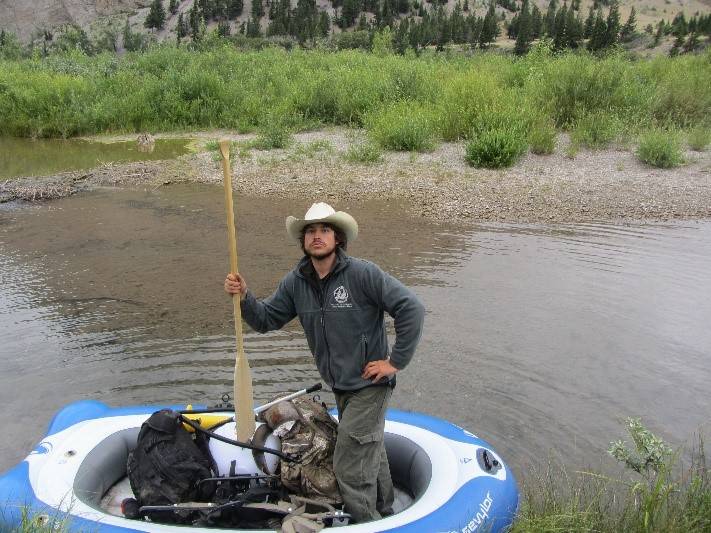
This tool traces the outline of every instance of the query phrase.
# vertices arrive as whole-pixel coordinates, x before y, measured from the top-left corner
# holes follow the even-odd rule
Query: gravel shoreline
[[[667,220],[711,217],[711,152],[685,152],[686,164],[676,169],[658,169],[638,162],[632,149],[625,147],[595,151],[580,150],[573,158],[566,155],[569,142],[565,135],[559,135],[555,153],[547,156],[529,154],[511,168],[502,170],[475,169],[464,163],[464,143],[443,143],[432,152],[421,154],[385,152],[381,164],[355,164],[344,161],[342,155],[352,143],[363,141],[363,132],[336,128],[294,135],[293,144],[287,149],[264,151],[252,149],[238,157],[233,164],[235,190],[242,195],[309,199],[326,198],[333,202],[387,198],[400,201],[416,216],[434,219],[516,222],[575,222],[615,220]],[[19,178],[0,183],[0,203],[15,200],[34,201],[56,199],[100,186],[161,187],[180,182],[222,183],[221,165],[214,159],[215,152],[200,151],[174,160],[105,165],[90,171],[70,172],[48,177]],[[192,137],[198,145],[219,138],[246,141],[254,136],[215,131],[184,134],[160,135],[156,137]],[[136,138],[132,136],[92,138],[106,142]]]

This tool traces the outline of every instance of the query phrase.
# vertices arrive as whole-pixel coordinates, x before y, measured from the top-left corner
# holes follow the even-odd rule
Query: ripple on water
[[[679,443],[709,419],[711,322],[711,223],[530,225],[496,224],[455,226],[412,219],[397,203],[349,203],[337,207],[353,213],[360,223],[361,237],[349,247],[354,255],[373,260],[415,289],[427,307],[426,326],[417,356],[400,377],[392,405],[442,416],[488,439],[517,469],[553,457],[578,466],[600,461],[608,442],[622,436],[621,417],[640,416],[664,437]],[[35,443],[55,409],[75,399],[96,398],[114,405],[141,403],[216,403],[232,386],[235,351],[231,305],[220,288],[227,267],[221,192],[218,188],[191,185],[154,191],[102,191],[62,200],[47,206],[0,211],[0,385],[9,410],[33,412],[32,422],[16,419],[7,422],[7,431],[16,436],[0,446],[0,467],[9,467]],[[284,215],[304,213],[298,202],[238,198],[239,265],[256,295],[267,296],[301,254],[283,232]],[[257,403],[320,381],[297,321],[281,331],[260,335],[245,329],[245,349],[250,361]]]

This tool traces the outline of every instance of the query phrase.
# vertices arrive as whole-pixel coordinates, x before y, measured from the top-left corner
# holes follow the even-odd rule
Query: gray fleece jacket
[[[413,356],[421,335],[425,312],[422,304],[412,291],[371,262],[347,256],[342,250],[338,249],[337,262],[329,275],[320,283],[313,274],[313,267],[308,257],[304,257],[295,268],[282,279],[274,293],[264,300],[257,300],[249,290],[241,303],[242,316],[251,327],[261,333],[280,328],[298,315],[322,378],[333,388],[340,390],[355,390],[371,385],[371,381],[362,379],[361,375],[366,362],[388,358],[389,353],[383,313],[388,312],[394,319],[396,338],[390,357],[391,364],[399,369],[405,368]]]

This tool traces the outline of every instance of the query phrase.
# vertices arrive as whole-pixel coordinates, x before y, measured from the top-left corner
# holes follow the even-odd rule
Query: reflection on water
[[[0,179],[30,176],[43,176],[68,171],[90,169],[111,162],[120,163],[138,161],[173,159],[188,152],[189,139],[157,139],[151,149],[142,149],[135,141],[107,143],[70,139],[34,139],[7,137],[0,137]]]
[[[558,226],[526,225],[455,226],[411,219],[397,203],[339,204],[358,219],[362,235],[348,250],[355,255],[373,260],[417,290],[428,310],[426,330],[414,363],[403,372],[392,404],[445,417],[487,438],[518,470],[553,455],[571,465],[597,463],[610,440],[622,436],[621,417],[640,416],[665,437],[678,444],[709,420],[711,277],[707,264],[711,251],[711,222],[620,226],[592,224]],[[101,191],[40,206],[0,210],[0,385],[8,412],[31,412],[31,417],[13,417],[5,427],[13,437],[0,444],[0,469],[13,465],[40,438],[53,412],[70,401],[93,397],[115,405],[142,403],[214,403],[231,388],[235,349],[230,302],[221,289],[228,262],[221,189],[190,185],[155,191]],[[240,267],[254,293],[266,296],[298,259],[301,251],[285,236],[284,219],[287,214],[302,215],[308,202],[236,198]],[[319,381],[297,320],[283,330],[262,335],[246,330],[245,342],[258,403]]]

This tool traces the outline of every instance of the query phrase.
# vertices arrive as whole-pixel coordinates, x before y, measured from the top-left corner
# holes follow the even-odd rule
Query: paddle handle
[[[237,355],[234,374],[234,388],[236,431],[238,440],[246,441],[251,438],[254,433],[256,426],[252,409],[253,401],[252,380],[248,362],[244,352],[240,295],[233,297],[233,305],[235,321],[235,333],[237,345]],[[229,141],[224,140],[219,143],[222,160],[224,179],[225,203],[228,234],[228,244],[230,259],[230,271],[235,275],[238,271],[237,240],[234,219],[234,209],[232,193],[232,176],[229,155]]]

